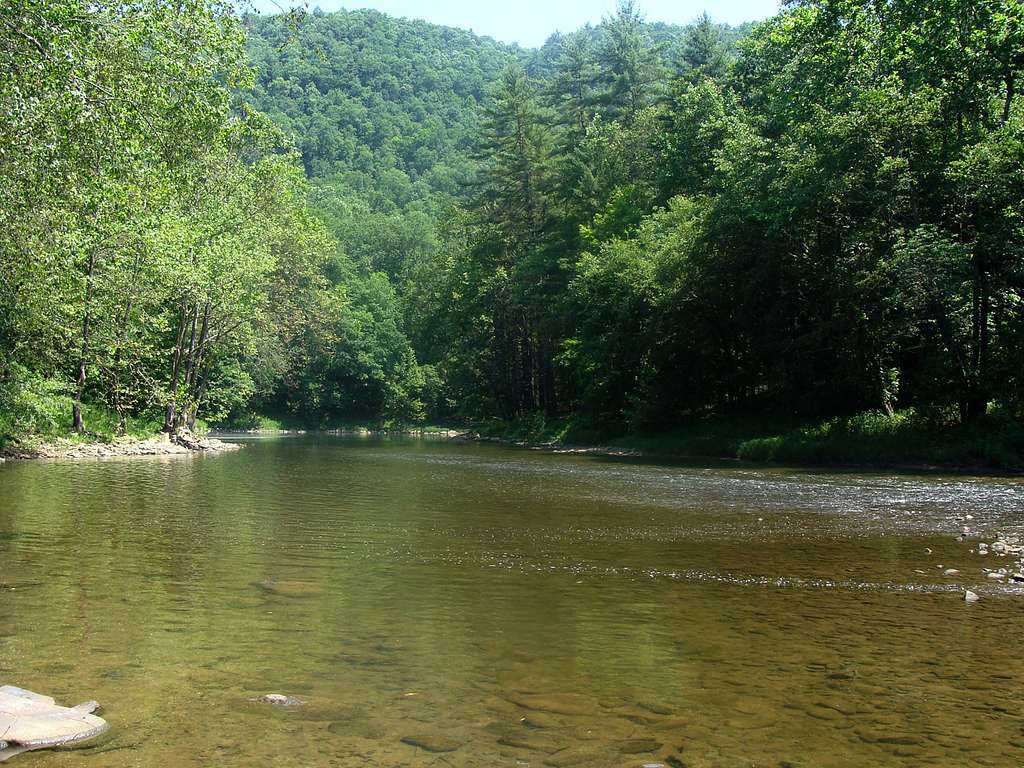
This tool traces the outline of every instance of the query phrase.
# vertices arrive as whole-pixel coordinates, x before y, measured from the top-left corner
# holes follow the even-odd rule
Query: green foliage
[[[736,451],[737,457],[746,460],[802,463],[897,464],[912,464],[1011,469],[1024,467],[1024,430],[1014,420],[996,416],[987,421],[965,426],[938,424],[909,410],[890,415],[883,412],[867,412],[854,417],[835,418],[807,427],[792,429],[781,434],[741,441]]]
[[[687,28],[645,23],[631,1],[602,21],[528,52],[464,32],[362,11],[239,18],[220,0],[72,2],[14,0],[0,13],[0,230],[0,342],[6,355],[0,383],[0,426],[8,433],[55,430],[61,419],[81,430],[112,412],[122,432],[138,419],[159,418],[170,431],[206,420],[242,420],[262,410],[305,423],[414,423],[430,418],[508,419],[521,434],[600,434],[722,422],[733,414],[762,414],[758,435],[708,429],[695,441],[748,457],[798,459],[818,451],[841,460],[868,461],[868,455],[1015,462],[1024,397],[1024,113],[1016,91],[1024,64],[1024,12],[1019,2],[872,3],[842,0],[796,0],[763,24],[728,29],[703,15]]]
[[[200,409],[215,417],[251,396],[260,375],[251,366],[260,348],[284,348],[296,322],[289,313],[315,291],[328,240],[307,211],[305,180],[279,131],[239,100],[236,90],[250,83],[241,30],[232,6],[211,0],[77,3],[20,0],[0,8],[0,48],[10,65],[0,72],[0,93],[6,112],[0,132],[0,220],[6,235],[0,242],[0,330],[6,359],[3,416],[13,432],[53,434],[58,407],[66,407],[65,424],[79,433],[107,432],[106,413],[115,413],[116,431],[124,433],[164,412],[164,428],[193,427]]]
[[[515,53],[513,49],[465,31],[408,20],[391,18],[373,10],[307,14],[296,28],[282,16],[247,17],[248,49],[257,73],[253,103],[296,136],[306,169],[313,178],[344,176],[352,188],[377,184],[385,174],[398,170],[414,187],[418,197],[430,191],[458,194],[460,184],[470,180],[464,162],[478,124],[477,110],[488,88]]]
[[[860,411],[954,413],[965,426],[982,421],[992,402],[1020,418],[1023,249],[1021,107],[1014,95],[1023,58],[1017,46],[1024,13],[1018,3],[879,4],[817,0],[789,4],[780,15],[754,28],[736,51],[724,32],[703,16],[673,45],[642,24],[634,6],[626,2],[598,28],[560,39],[539,70],[551,72],[544,92],[554,111],[552,152],[545,162],[544,219],[527,274],[520,259],[494,260],[513,251],[509,235],[465,241],[465,254],[445,257],[453,296],[476,295],[448,322],[461,336],[453,360],[475,361],[476,391],[508,389],[502,378],[524,358],[524,345],[502,346],[480,323],[498,306],[545,307],[544,314],[523,314],[525,327],[542,327],[555,348],[555,410],[545,406],[546,417],[571,415],[612,430],[639,430],[692,420],[695,415],[761,412],[818,419]],[[515,182],[527,178],[518,168],[497,163],[485,184],[498,201],[490,220],[509,227],[516,209],[540,207]],[[886,431],[865,425],[808,436],[813,443],[885,444]],[[796,451],[804,437],[773,436],[749,451]],[[931,455],[915,447],[912,427],[900,426],[898,442],[918,456]],[[489,292],[458,290],[480,269]],[[669,83],[665,50],[676,54],[677,77]],[[496,410],[528,422],[531,407]],[[941,30],[955,30],[955,45],[940,45]],[[528,280],[538,272],[556,279]]]
[[[9,363],[3,366],[0,381],[0,445],[16,437],[26,434],[57,434],[64,430],[71,407],[71,388],[69,383],[45,379],[16,363]]]
[[[645,26],[635,0],[620,0],[615,13],[604,20],[596,54],[599,80],[605,86],[600,98],[601,105],[607,116],[628,123],[643,109],[658,98],[660,87],[664,84],[665,66],[663,62],[661,46],[653,42]]]
[[[320,331],[302,340],[301,364],[291,368],[261,407],[316,418],[368,417],[375,409],[419,419],[425,411],[437,416],[558,410],[556,357],[565,326],[566,286],[582,224],[592,240],[622,234],[637,225],[656,193],[657,160],[651,155],[662,127],[650,106],[664,89],[667,73],[682,57],[686,29],[644,23],[633,5],[624,4],[599,27],[552,39],[541,51],[524,51],[466,33],[364,11],[285,17],[247,18],[248,48],[256,69],[254,103],[294,136],[313,187],[312,203],[339,247],[326,276],[345,293]],[[388,276],[394,296],[382,301],[378,273]],[[737,31],[716,26],[727,49],[735,44]],[[556,143],[566,155],[553,166]]]

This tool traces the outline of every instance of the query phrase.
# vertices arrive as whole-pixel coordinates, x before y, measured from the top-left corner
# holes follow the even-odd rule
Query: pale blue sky
[[[463,28],[507,42],[515,42],[528,47],[540,46],[555,30],[566,32],[574,30],[588,22],[596,24],[615,8],[616,0],[513,0],[509,2],[495,2],[491,0],[446,0],[439,2],[424,0],[309,0],[309,8],[319,7],[326,12],[339,9],[374,8],[392,15],[423,19],[434,23]],[[734,24],[767,18],[778,11],[778,0],[648,0],[638,0],[639,7],[648,20],[684,24],[691,21],[705,10],[717,21]],[[258,0],[249,0],[261,11],[274,12],[277,7],[298,4],[296,0]]]

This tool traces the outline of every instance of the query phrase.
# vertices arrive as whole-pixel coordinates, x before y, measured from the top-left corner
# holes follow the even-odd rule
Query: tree
[[[615,13],[603,20],[598,55],[604,89],[599,99],[607,116],[628,123],[644,108],[658,99],[665,71],[660,58],[660,48],[651,42],[644,27],[643,18],[633,0],[620,0]]]
[[[705,11],[687,30],[683,50],[683,60],[691,77],[710,77],[716,79],[725,75],[729,62],[727,49],[723,39],[722,30],[714,23]]]
[[[565,129],[570,148],[585,131],[593,116],[596,103],[595,88],[599,73],[594,56],[591,39],[582,33],[563,37],[559,46],[555,74],[547,89],[550,100],[560,123]]]

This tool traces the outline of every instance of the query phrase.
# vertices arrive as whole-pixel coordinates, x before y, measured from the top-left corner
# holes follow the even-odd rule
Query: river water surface
[[[234,454],[83,462],[12,462],[0,467],[0,681],[47,693],[70,705],[93,697],[103,703],[112,734],[88,749],[22,754],[11,765],[259,768],[263,766],[629,766],[862,768],[868,766],[1019,766],[1024,764],[1024,590],[989,582],[981,570],[1011,563],[979,556],[954,538],[965,523],[981,537],[1024,532],[1024,483],[1017,479],[812,472],[736,465],[681,465],[554,454],[457,442],[299,437],[253,440]],[[250,700],[271,691],[298,697],[306,704],[286,709]],[[965,585],[983,595],[974,606],[962,600]]]

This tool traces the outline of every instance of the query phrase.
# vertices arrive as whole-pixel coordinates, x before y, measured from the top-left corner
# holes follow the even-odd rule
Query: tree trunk
[[[177,418],[176,428],[185,427],[189,429],[193,427],[197,413],[198,401],[201,396],[198,381],[203,360],[208,340],[211,304],[208,299],[204,307],[198,340],[195,336],[195,328],[198,317],[198,306],[194,316],[185,376],[182,386],[188,401]]]
[[[73,428],[75,432],[81,434],[84,430],[84,423],[82,415],[82,400],[87,380],[87,358],[89,349],[91,304],[93,295],[93,278],[96,262],[96,251],[94,247],[90,252],[86,277],[86,287],[82,329],[82,342],[78,367],[75,396],[73,406]]]
[[[1015,96],[1015,79],[1013,73],[1007,73],[1005,77],[1006,93],[1003,106],[1002,119],[1002,124],[1005,125],[1009,119],[1013,100]]]
[[[175,431],[175,426],[177,406],[177,391],[179,386],[183,343],[187,325],[186,321],[187,311],[186,303],[184,298],[181,303],[179,317],[179,324],[172,361],[172,370],[170,384],[170,395],[166,410],[163,432],[171,434]]]
[[[986,384],[988,361],[990,300],[987,275],[984,269],[979,267],[976,276],[973,297],[972,339],[973,345],[971,358],[972,366],[968,400],[966,410],[966,420],[973,422],[987,414],[988,395]]]

